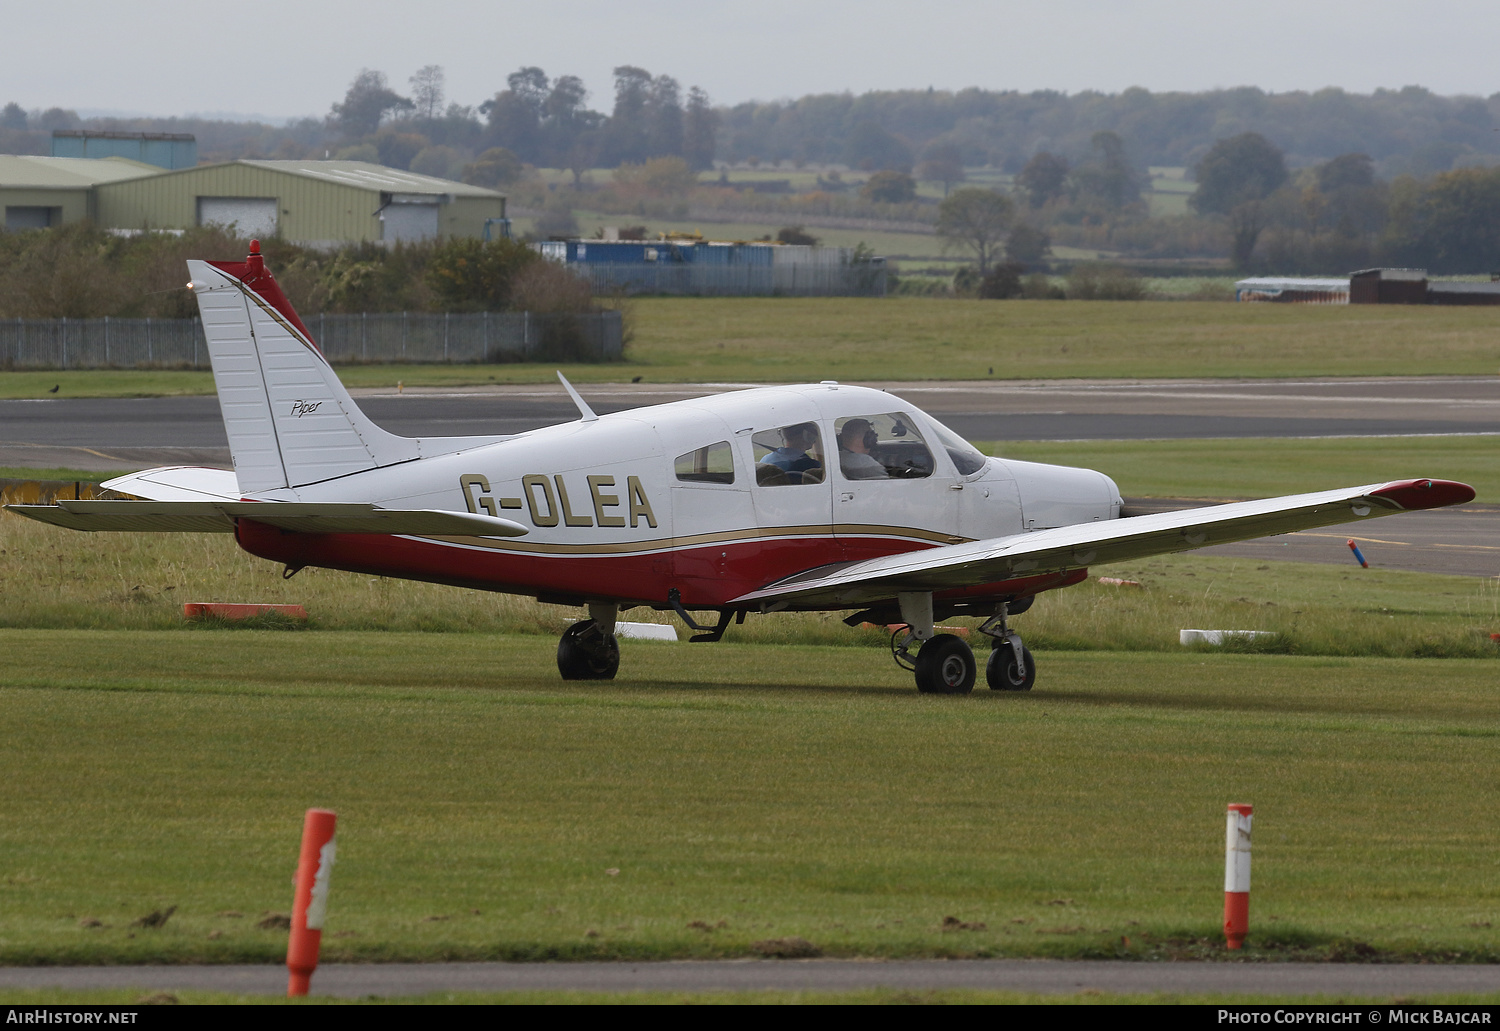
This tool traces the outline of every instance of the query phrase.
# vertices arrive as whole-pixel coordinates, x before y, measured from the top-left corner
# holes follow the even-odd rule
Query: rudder
[[[265,267],[256,241],[247,260],[239,263],[190,261],[188,265],[203,324],[222,413],[241,494],[304,485],[417,458],[420,444],[415,439],[396,436],[376,426],[356,406]]]

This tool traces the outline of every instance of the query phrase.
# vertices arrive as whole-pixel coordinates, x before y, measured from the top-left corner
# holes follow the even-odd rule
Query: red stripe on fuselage
[[[295,567],[313,566],[521,595],[560,595],[658,605],[665,604],[670,589],[679,589],[686,607],[715,609],[742,595],[805,570],[846,559],[845,547],[854,546],[862,558],[923,550],[927,544],[886,538],[768,538],[640,554],[548,556],[460,546],[421,538],[360,534],[308,534],[289,532],[241,518],[235,536],[241,547],[251,554]],[[1083,570],[1029,577],[1006,583],[1027,586],[1021,594],[1077,583],[1085,574]],[[1016,592],[990,584],[939,593],[938,598],[958,599]]]

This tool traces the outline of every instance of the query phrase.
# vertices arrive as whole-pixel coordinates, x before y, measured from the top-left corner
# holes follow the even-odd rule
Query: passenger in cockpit
[[[809,422],[784,427],[780,431],[784,442],[783,446],[766,455],[760,460],[761,464],[773,466],[787,473],[800,474],[822,468],[822,463],[808,452],[817,449],[820,435],[815,424]],[[817,482],[809,478],[794,478],[791,482]]]

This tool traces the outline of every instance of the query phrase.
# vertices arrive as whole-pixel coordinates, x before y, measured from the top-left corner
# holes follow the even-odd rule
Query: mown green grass
[[[1256,805],[1255,901],[1249,958],[1391,958],[1494,961],[1500,891],[1493,880],[1496,683],[1491,662],[1337,659],[1239,655],[1045,654],[1036,692],[927,698],[878,651],[785,646],[628,644],[616,682],[562,684],[548,644],[531,637],[399,633],[93,632],[0,630],[0,734],[0,962],[278,961],[286,933],[253,927],[263,912],[286,910],[303,808],[324,805],[340,812],[339,857],[323,951],[325,960],[648,958],[758,955],[755,942],[798,935],[831,956],[1218,957],[1224,804]],[[180,907],[163,929],[131,928],[131,921],[170,904]],[[943,930],[951,915],[974,929]]]
[[[1500,581],[1490,578],[1445,576],[1336,565],[1269,562],[1188,554],[1090,570],[1093,574],[1139,580],[1144,588],[1123,590],[1093,582],[1046,594],[1017,622],[1032,648],[1177,652],[1180,628],[1203,627],[1270,631],[1278,636],[1255,643],[1258,650],[1312,655],[1498,658],[1500,650],[1489,634],[1500,633]],[[183,622],[182,604],[203,601],[302,604],[309,610],[311,631],[390,630],[475,634],[502,632],[553,637],[585,613],[517,597],[320,569],[305,569],[291,580],[282,579],[280,567],[239,551],[228,534],[114,534],[91,537],[0,513],[0,627],[27,628],[200,631],[203,625]],[[850,629],[837,613],[753,615],[730,631],[729,640],[769,644],[812,644],[886,652],[888,634],[882,629]],[[625,619],[676,624],[685,640],[687,634],[673,615],[636,608]],[[267,619],[262,626],[303,627]]]
[[[1177,301],[1108,302],[994,301],[899,297],[880,300],[853,298],[643,298],[630,302],[631,339],[625,363],[563,366],[575,382],[609,382],[641,376],[648,382],[802,382],[832,378],[856,383],[922,379],[1494,375],[1500,367],[1496,315],[1488,309],[1459,307],[1246,305]],[[213,392],[208,372],[98,370],[93,372],[0,372],[0,397],[43,397],[56,384],[60,396],[130,396]],[[554,364],[491,366],[401,365],[343,367],[339,374],[349,386],[444,385],[552,381]]]
[[[984,453],[1023,460],[1095,468],[1113,477],[1125,496],[1196,498],[1230,500],[1276,496],[1399,479],[1424,477],[1458,480],[1476,488],[1478,503],[1500,504],[1500,435],[1479,436],[1296,438],[1227,438],[1113,441],[1012,441],[979,443]]]

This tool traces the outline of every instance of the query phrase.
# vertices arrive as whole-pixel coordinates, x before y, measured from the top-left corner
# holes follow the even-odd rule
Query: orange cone
[[[318,963],[322,929],[326,913],[331,874],[336,852],[335,837],[336,814],[329,810],[313,808],[306,813],[297,874],[287,958],[289,973],[288,997],[308,995],[311,977]]]
[[[1237,950],[1241,948],[1248,931],[1251,843],[1252,806],[1247,804],[1229,804],[1227,814],[1224,930],[1229,950]]]

